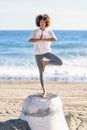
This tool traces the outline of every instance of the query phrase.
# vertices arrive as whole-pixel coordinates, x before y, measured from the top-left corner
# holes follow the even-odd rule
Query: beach
[[[49,82],[45,82],[45,83],[47,90],[48,93],[52,93],[58,95],[60,98],[63,104],[63,109],[65,117],[66,116],[68,124],[70,128],[70,130],[76,130],[77,127],[78,129],[79,130],[86,130],[87,122],[87,83],[77,83],[61,82],[57,82],[51,81]],[[16,119],[20,117],[21,112],[23,103],[25,98],[30,95],[38,93],[42,93],[42,90],[39,81],[32,81],[21,80],[17,81],[12,81],[4,82],[0,82],[0,122],[3,122],[12,119]]]
[[[63,62],[63,66],[54,66],[50,65],[46,66],[46,68],[44,74],[44,79],[47,90],[48,93],[52,93],[58,95],[62,101],[64,114],[70,130],[87,130],[87,48],[87,31],[73,30],[54,30],[54,32],[58,39],[56,42],[51,44],[52,53],[56,54]],[[1,38],[0,39],[0,122],[10,121],[8,120],[14,119],[14,120],[19,118],[22,110],[22,106],[25,99],[30,95],[38,93],[42,93],[42,89],[40,84],[39,81],[39,73],[37,65],[35,60],[34,53],[34,48],[33,44],[28,42],[28,39],[31,33],[31,30],[1,30],[0,33]]]

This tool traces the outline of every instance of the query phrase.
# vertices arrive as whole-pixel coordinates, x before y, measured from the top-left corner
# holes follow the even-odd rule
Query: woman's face
[[[40,27],[41,29],[45,29],[46,25],[46,21],[45,20],[41,20],[40,23]]]

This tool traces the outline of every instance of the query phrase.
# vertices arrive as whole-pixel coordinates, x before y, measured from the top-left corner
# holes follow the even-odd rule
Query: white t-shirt
[[[39,42],[35,42],[34,45],[34,49],[35,55],[38,55],[47,53],[51,51],[50,43],[52,42],[46,41],[37,41]],[[54,33],[53,32],[53,31],[46,29],[43,31],[44,37],[45,38],[55,38],[57,41],[57,39]],[[40,38],[42,31],[43,30],[37,29],[35,30],[33,30],[31,34],[29,40],[30,38],[39,39]]]

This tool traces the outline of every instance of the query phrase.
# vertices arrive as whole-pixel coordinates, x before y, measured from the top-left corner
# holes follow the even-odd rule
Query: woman
[[[43,91],[43,97],[47,96],[46,95],[46,89],[44,85],[43,77],[43,73],[45,69],[46,65],[50,64],[55,65],[62,65],[62,63],[61,59],[60,59],[55,55],[51,53],[50,43],[56,41],[57,39],[55,35],[52,30],[47,29],[50,25],[50,19],[49,15],[45,14],[41,15],[43,14],[41,14],[37,16],[36,19],[36,26],[40,28],[37,29],[32,31],[31,35],[28,41],[30,42],[34,42],[34,46],[35,56],[36,60],[40,75],[40,80]],[[47,61],[43,60],[43,58],[46,58],[50,60]]]

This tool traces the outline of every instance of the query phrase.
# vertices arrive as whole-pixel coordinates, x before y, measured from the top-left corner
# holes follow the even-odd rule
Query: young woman
[[[30,42],[34,42],[34,48],[35,56],[36,60],[40,75],[40,80],[43,91],[43,97],[47,96],[46,95],[46,89],[44,85],[43,77],[43,73],[45,69],[45,66],[49,64],[56,65],[62,65],[62,62],[60,58],[59,58],[55,55],[51,53],[50,43],[56,41],[57,39],[54,33],[52,33],[54,32],[48,29],[48,28],[50,25],[50,18],[48,14],[41,14],[37,16],[35,20],[36,20],[36,27],[37,25],[38,29],[32,31],[31,35],[28,41]],[[42,60],[45,58],[49,59],[48,61]]]

